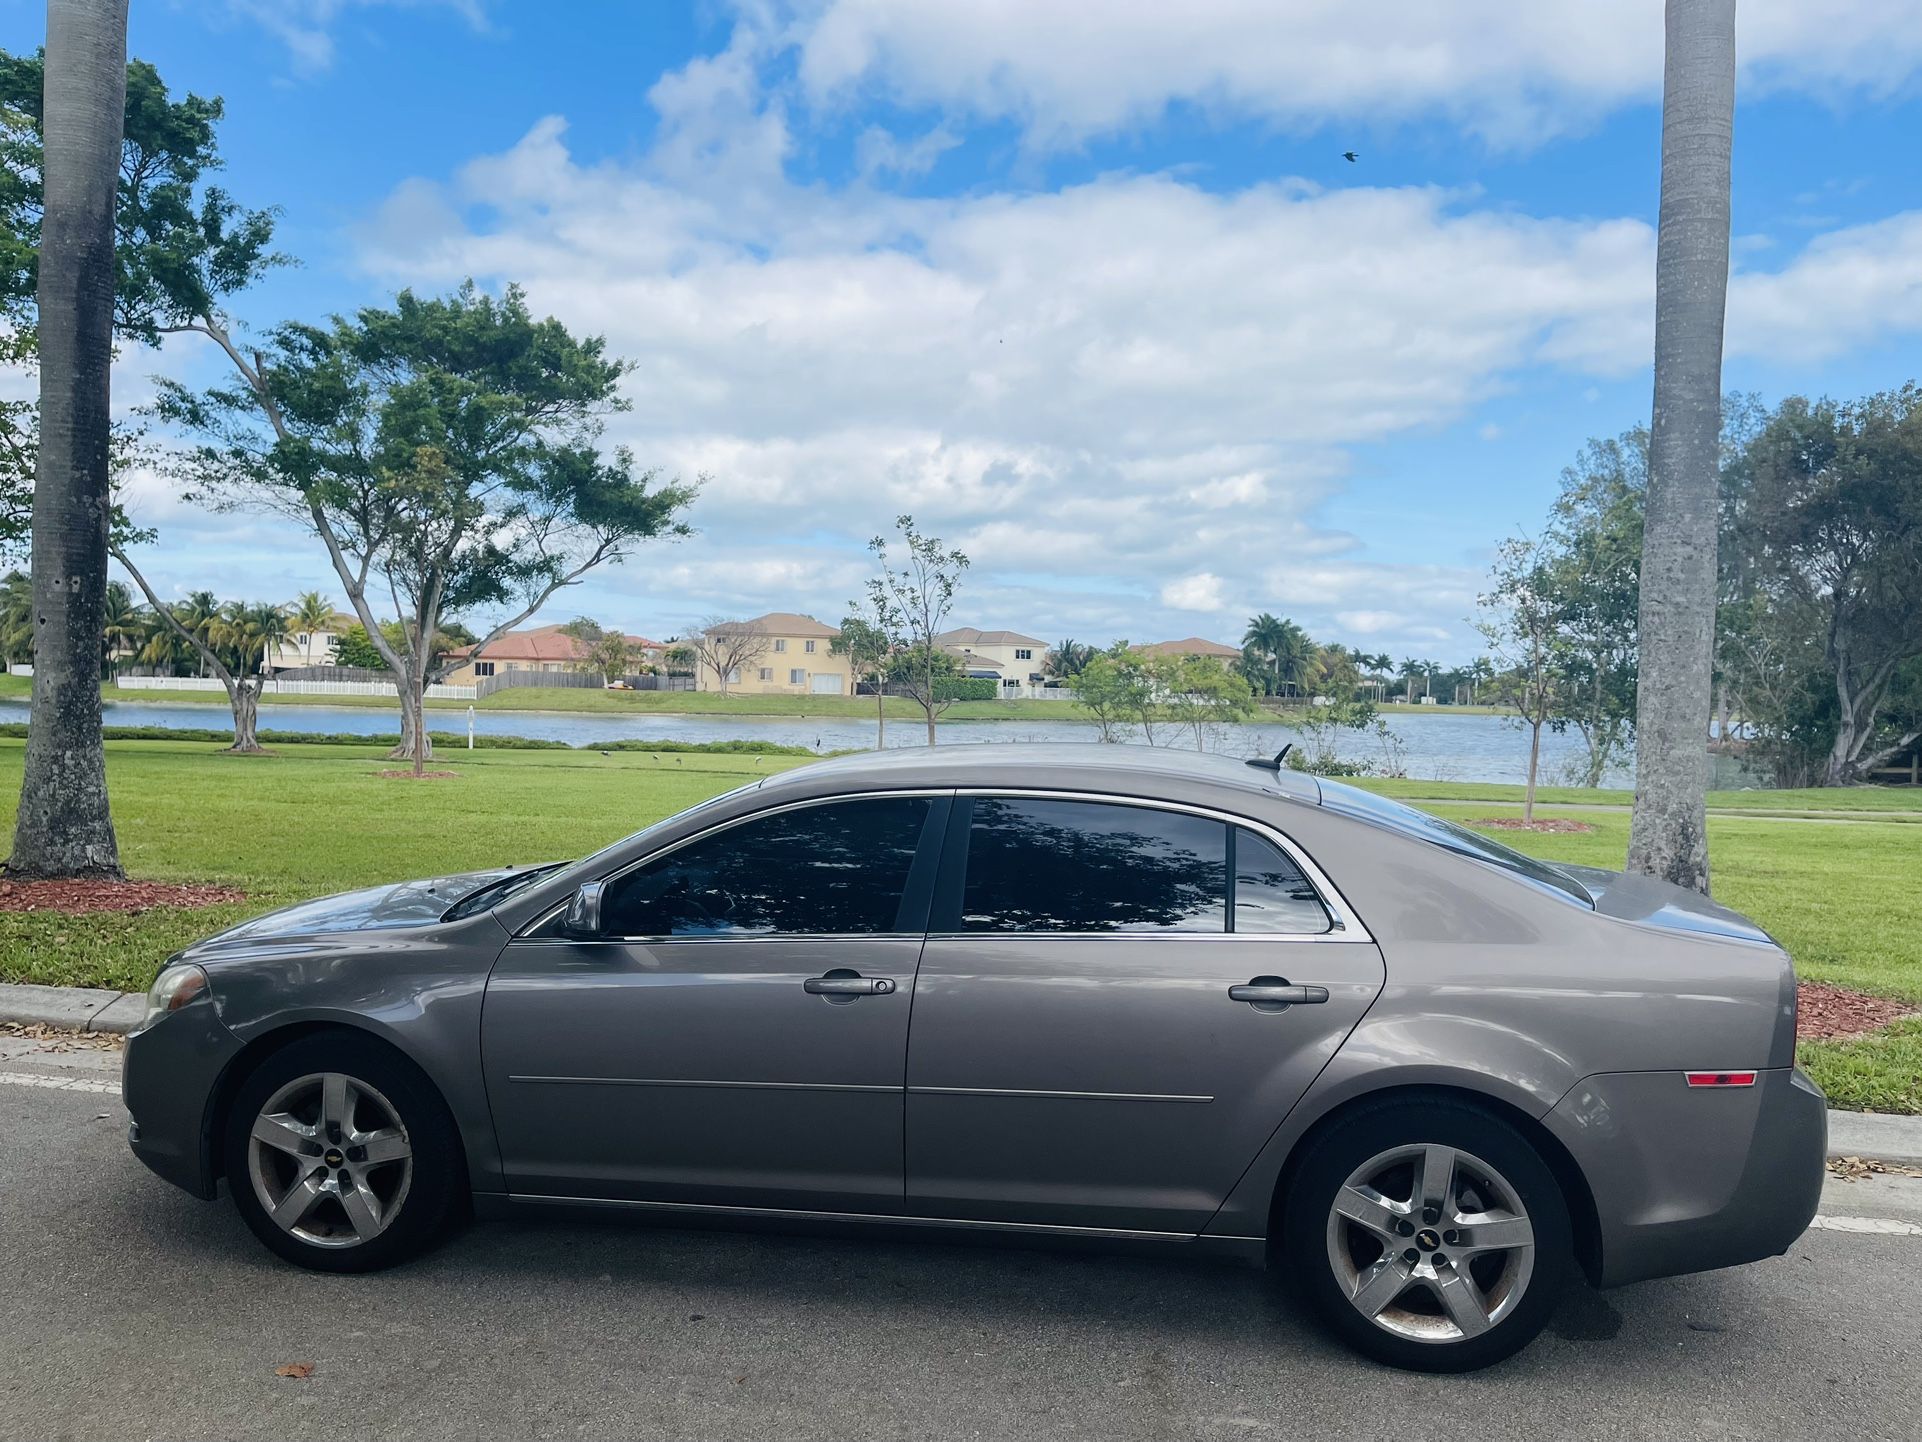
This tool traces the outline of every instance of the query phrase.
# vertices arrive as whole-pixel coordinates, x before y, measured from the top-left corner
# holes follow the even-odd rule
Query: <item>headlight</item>
[[[208,977],[202,968],[193,964],[177,964],[165,968],[157,977],[148,993],[146,1010],[141,1026],[143,1030],[167,1013],[177,1010],[208,991]]]

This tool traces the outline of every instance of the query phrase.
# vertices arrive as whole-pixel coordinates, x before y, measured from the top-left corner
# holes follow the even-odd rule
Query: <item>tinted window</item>
[[[1226,924],[1226,825],[1175,812],[1101,803],[1032,799],[976,798],[973,807],[960,927],[970,931],[1071,931],[1154,930],[1222,933]]]
[[[1317,894],[1295,862],[1269,840],[1243,828],[1235,828],[1235,899],[1233,929],[1236,933],[1322,933],[1330,930],[1330,919]]]
[[[925,797],[851,801],[787,811],[734,826],[683,847],[611,883],[603,902],[603,924],[608,934],[621,936],[810,933],[868,933],[892,931],[931,802]]]

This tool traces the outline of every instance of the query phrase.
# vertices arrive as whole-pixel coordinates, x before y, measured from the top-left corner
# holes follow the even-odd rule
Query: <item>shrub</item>
[[[934,678],[934,696],[937,701],[991,701],[996,699],[998,694],[998,684],[993,678],[977,677],[946,676]]]

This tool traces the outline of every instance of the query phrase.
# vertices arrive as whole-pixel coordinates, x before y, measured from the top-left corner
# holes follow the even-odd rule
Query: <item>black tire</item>
[[[1365,1356],[1393,1367],[1426,1372],[1464,1372],[1500,1362],[1528,1344],[1549,1321],[1573,1270],[1572,1236],[1567,1205],[1552,1170],[1516,1128],[1475,1104],[1444,1099],[1385,1100],[1350,1113],[1312,1141],[1295,1172],[1283,1206],[1278,1267],[1283,1268],[1306,1303],[1338,1338]],[[1532,1228],[1534,1248],[1530,1269],[1509,1310],[1480,1333],[1432,1341],[1403,1335],[1368,1317],[1349,1298],[1349,1280],[1338,1274],[1330,1255],[1329,1220],[1338,1196],[1352,1174],[1375,1159],[1404,1146],[1446,1146],[1492,1167],[1513,1190]],[[1409,1313],[1442,1306],[1417,1280],[1383,1315],[1409,1325]],[[1361,1268],[1362,1259],[1344,1255],[1344,1263]],[[1475,1266],[1502,1266],[1499,1255]],[[1369,1245],[1367,1230],[1361,1228],[1359,1246]]]
[[[438,1091],[418,1067],[378,1039],[339,1030],[305,1036],[270,1054],[240,1083],[222,1137],[225,1173],[236,1208],[255,1235],[282,1259],[319,1272],[354,1273],[379,1270],[409,1260],[431,1247],[443,1236],[467,1190],[465,1164],[454,1121]],[[383,1229],[363,1240],[346,1241],[347,1215],[342,1209],[337,1224],[328,1220],[329,1209],[341,1207],[338,1200],[321,1199],[310,1231],[332,1230],[342,1238],[336,1245],[318,1244],[284,1228],[272,1218],[257,1186],[250,1146],[253,1125],[267,1103],[291,1083],[325,1074],[342,1074],[373,1093],[362,1105],[391,1111],[405,1135],[409,1168],[403,1189],[394,1182],[396,1163],[370,1177],[370,1185],[400,1192],[391,1209],[383,1209]],[[264,1170],[278,1169],[278,1179],[333,1175],[324,1157],[282,1158],[274,1155],[263,1163]]]

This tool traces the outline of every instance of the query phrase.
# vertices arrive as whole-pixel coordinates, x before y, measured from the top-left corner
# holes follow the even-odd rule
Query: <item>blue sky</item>
[[[693,540],[651,549],[553,602],[547,620],[583,613],[656,635],[712,615],[792,608],[834,619],[867,573],[863,542],[905,509],[975,558],[956,622],[1101,641],[1203,635],[1234,641],[1253,610],[1290,613],[1322,639],[1452,661],[1474,652],[1473,602],[1494,543],[1539,520],[1580,442],[1646,420],[1659,127],[1660,7],[1658,0],[1337,4],[1332,0],[1108,0],[1097,29],[1078,0],[769,0],[541,5],[492,0],[135,0],[130,44],[176,87],[225,97],[226,185],[246,202],[282,207],[282,245],[302,261],[238,302],[243,328],[378,302],[399,288],[523,282],[534,302],[640,362],[617,437],[673,472],[706,474]],[[1728,375],[1730,388],[1854,394],[1922,376],[1922,36],[1903,0],[1743,0]],[[318,544],[265,517],[193,512],[155,481],[138,496],[157,586],[279,599],[310,586],[338,593]],[[214,377],[215,359],[190,341],[123,358],[119,396],[136,404],[153,373]],[[38,45],[42,7],[19,0],[0,9],[0,44]]]

